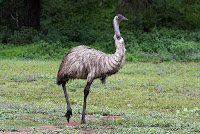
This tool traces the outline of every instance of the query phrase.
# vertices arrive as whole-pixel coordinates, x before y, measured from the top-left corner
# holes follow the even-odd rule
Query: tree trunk
[[[24,18],[25,17],[24,21],[25,21],[24,23],[26,27],[33,27],[35,29],[40,30],[40,15],[41,5],[40,0],[24,0],[25,2],[25,14]]]

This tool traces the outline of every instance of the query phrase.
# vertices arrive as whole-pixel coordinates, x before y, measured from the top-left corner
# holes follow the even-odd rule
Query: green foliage
[[[170,60],[184,60],[195,61],[199,60],[200,57],[199,52],[200,48],[199,43],[199,32],[189,32],[181,30],[177,30],[161,29],[160,30],[156,29],[152,29],[152,31],[147,33],[144,33],[140,31],[136,31],[132,33],[131,32],[127,32],[124,36],[125,41],[126,41],[127,57],[128,60],[139,60],[141,59],[142,61],[155,60],[167,61]]]
[[[48,0],[43,0],[41,3],[42,7],[41,14],[41,30],[46,30],[59,29],[59,31],[69,26],[70,27],[75,22],[79,23],[82,25],[91,27],[95,29],[99,29],[104,30],[111,26],[110,23],[114,15],[118,13],[124,14],[129,18],[130,22],[129,24],[124,24],[126,28],[137,29],[148,31],[154,26],[161,27],[165,27],[187,29],[193,29],[200,28],[199,22],[200,18],[200,4],[199,0],[194,0],[190,1],[186,0],[155,0],[151,1],[141,0],[128,0],[118,1],[112,0],[106,1],[100,6],[100,0],[87,1],[89,0],[76,1],[72,0],[64,1]],[[13,30],[19,29],[23,25],[24,19],[24,1],[5,0],[1,0],[0,5],[2,7],[0,10],[1,19],[0,26],[7,26]],[[16,17],[16,13],[20,14],[18,19],[19,27],[17,27]]]
[[[32,44],[23,46],[14,46],[12,45],[8,46],[4,46],[2,50],[0,50],[1,52],[1,58],[16,58],[23,59],[21,58],[28,59],[62,59],[64,55],[68,52],[70,47],[69,46],[72,46],[76,43],[71,44],[69,41],[68,46],[62,45],[60,42],[50,42],[50,43],[43,41],[39,41],[41,42],[36,42]]]
[[[80,24],[77,24],[75,21],[71,27],[67,27],[64,32],[64,29],[62,32],[63,35],[68,37],[69,40],[73,42],[77,42],[86,44],[90,45],[94,43],[97,38],[100,34],[101,33],[97,33],[99,32],[92,30],[90,27],[86,27],[85,25],[85,27]]]
[[[96,36],[96,40],[94,44],[90,46],[93,47],[102,51],[106,53],[114,53],[115,51],[115,47],[113,39],[113,33],[110,31],[106,31],[102,32],[99,32],[99,34],[97,38]]]
[[[1,19],[0,24],[0,28],[6,26],[13,31],[15,30],[19,30],[20,27],[23,26],[24,12],[24,1],[18,0],[1,0],[0,3],[0,13]],[[17,18],[19,19],[16,19]]]
[[[107,53],[115,53],[115,47],[113,39],[113,35],[112,31],[103,31],[95,32],[94,30],[83,28],[74,28],[80,33],[76,35],[76,32],[71,31],[61,32],[55,31],[46,35],[46,36],[33,30],[24,28],[21,32],[16,31],[16,33],[7,40],[16,44],[25,44],[23,45],[6,45],[0,44],[1,52],[0,57],[5,58],[14,58],[37,59],[61,59],[70,49],[79,45],[86,45],[104,52]],[[167,61],[171,60],[186,61],[198,61],[200,58],[199,52],[200,48],[199,43],[200,39],[200,35],[199,31],[193,32],[178,30],[166,29],[168,28],[158,29],[154,28],[151,32],[143,32],[139,30],[131,32],[126,31],[122,31],[122,36],[124,37],[126,50],[127,53],[126,58],[129,61]]]
[[[5,26],[1,28],[0,31],[1,32],[0,35],[0,41],[3,43],[8,43],[9,41],[9,39],[12,34],[11,30],[6,26]]]
[[[14,31],[13,35],[10,35],[12,36],[8,39],[11,40],[8,42],[14,44],[18,45],[29,44],[33,42],[37,42],[37,41],[41,40],[41,34],[36,31],[36,30],[32,28],[23,27],[18,31]]]
[[[196,53],[199,51],[198,48],[198,43],[191,41],[179,41],[179,40],[175,42],[170,46],[170,51],[173,53],[177,53],[185,55],[185,54],[189,54]]]
[[[6,58],[49,59],[58,59],[64,56],[70,48],[80,45],[86,45],[107,53],[115,53],[115,48],[113,38],[112,18],[115,14],[120,13],[127,17],[129,21],[120,23],[120,27],[121,33],[124,39],[127,52],[127,60],[132,61],[148,61],[152,60],[157,61],[167,61],[171,60],[188,61],[197,61],[200,59],[199,52],[200,48],[199,44],[200,40],[199,24],[200,4],[198,0],[187,1],[189,0],[172,0],[168,1],[162,0],[146,1],[147,0],[135,1],[131,0],[117,1],[112,0],[106,1],[100,6],[100,0],[89,1],[87,0],[78,1],[70,0],[68,1],[42,0],[41,21],[41,31],[37,31],[31,28],[23,27],[23,12],[24,10],[23,1],[18,2],[11,0],[7,1],[3,0],[0,3],[1,8],[0,37],[0,42],[4,43],[0,45],[1,50],[0,57]],[[19,13],[19,27],[16,26],[17,22],[15,18],[15,13]],[[11,7],[15,7],[10,10],[7,10]]]

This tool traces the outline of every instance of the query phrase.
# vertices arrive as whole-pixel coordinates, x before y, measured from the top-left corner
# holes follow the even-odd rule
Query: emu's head
[[[121,35],[119,29],[119,23],[123,20],[128,20],[128,19],[120,14],[118,14],[114,17],[113,21],[114,31],[117,38],[119,41],[121,39]]]
[[[116,20],[119,24],[122,20],[129,20],[127,18],[120,14],[117,14],[114,19],[115,19],[115,22]]]

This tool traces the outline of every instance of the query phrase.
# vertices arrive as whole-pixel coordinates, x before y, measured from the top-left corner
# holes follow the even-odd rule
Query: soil
[[[16,131],[8,131],[4,132],[0,131],[0,134],[22,134],[33,131],[32,129],[20,129]],[[50,130],[54,131],[59,129],[63,129],[61,127],[52,125],[47,125],[49,126],[41,126],[36,128],[36,130]],[[61,123],[67,126],[68,127],[79,126],[80,124],[80,122],[69,122],[69,123],[66,121],[58,121]],[[82,134],[95,134],[97,133],[89,130],[80,130],[82,131],[78,131]],[[102,118],[114,119],[118,119],[122,117],[120,116],[111,116],[107,115],[109,116],[103,116]],[[35,122],[35,120],[28,118],[23,118],[22,120]],[[89,119],[96,119],[96,118],[86,115],[86,118]]]
[[[114,119],[120,119],[122,117],[120,116],[114,116],[106,115],[108,116],[103,116],[103,118]]]
[[[33,131],[32,129],[20,129],[17,131],[12,131],[0,132],[0,134],[5,134],[3,133],[8,134],[22,134]],[[52,130],[52,131],[56,130],[61,129],[61,127],[50,125],[48,126],[42,126],[35,128],[38,130]]]
[[[67,126],[67,127],[78,126],[81,124],[76,122],[71,122],[70,120],[69,124],[67,121],[58,121],[61,123]]]

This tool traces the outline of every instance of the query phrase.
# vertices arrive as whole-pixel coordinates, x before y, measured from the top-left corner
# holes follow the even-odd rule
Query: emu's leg
[[[65,85],[67,83],[63,83],[62,86],[64,93],[67,104],[67,111],[65,115],[65,116],[67,119],[67,120],[69,124],[70,117],[72,114],[72,110],[68,100],[68,98]]]
[[[84,101],[83,106],[82,117],[81,124],[85,124],[86,122],[85,121],[85,117],[86,103],[87,97],[89,93],[90,87],[92,83],[93,82],[87,82],[87,85],[85,86],[84,93]]]
[[[102,84],[105,84],[106,80],[106,77],[102,77],[101,80]]]

